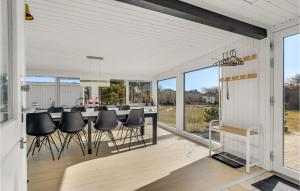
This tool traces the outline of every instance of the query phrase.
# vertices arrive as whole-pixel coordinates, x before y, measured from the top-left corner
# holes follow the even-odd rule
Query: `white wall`
[[[54,101],[56,105],[67,107],[71,107],[75,105],[75,102],[78,98],[83,96],[83,87],[80,86],[75,84],[61,84],[59,89],[60,103],[57,103],[57,88],[55,83],[27,83],[30,87],[30,89],[27,93],[26,99],[27,107],[31,107],[33,102],[38,102],[39,108],[49,108],[51,105],[53,101]]]
[[[259,78],[229,82],[230,100],[226,100],[226,89],[223,88],[223,120],[224,124],[246,129],[255,126],[260,127],[261,131],[261,136],[252,140],[253,143],[251,149],[254,157],[263,161],[262,167],[263,166],[269,170],[269,153],[267,148],[270,144],[266,142],[268,138],[269,129],[268,118],[270,106],[269,105],[269,94],[270,94],[268,77],[269,59],[269,47],[268,45],[269,39],[262,40],[260,41],[247,38],[244,38],[240,40],[218,48],[214,51],[185,63],[171,70],[167,71],[155,76],[155,81],[172,77],[177,77],[177,92],[176,99],[177,103],[176,116],[176,132],[177,132],[202,143],[207,143],[207,141],[201,138],[183,131],[184,108],[183,107],[184,77],[184,72],[186,72],[210,66],[218,60],[222,59],[222,53],[236,48],[238,57],[242,57],[254,54],[257,54],[257,59],[246,63],[242,66],[232,67],[226,67],[223,69],[224,77],[252,73],[257,73]],[[242,157],[245,155],[245,141],[228,135],[225,139],[225,150]],[[264,142],[259,147],[259,142],[263,140]],[[153,91],[157,94],[156,89]],[[264,156],[260,154],[264,152]]]

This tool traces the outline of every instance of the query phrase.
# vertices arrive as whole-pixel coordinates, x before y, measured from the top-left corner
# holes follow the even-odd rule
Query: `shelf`
[[[226,133],[229,133],[242,136],[246,137],[247,135],[247,130],[245,129],[237,128],[223,125],[221,128],[216,127],[212,127],[212,130],[215,131]],[[251,132],[250,130],[250,135],[257,135],[257,131],[252,130]]]

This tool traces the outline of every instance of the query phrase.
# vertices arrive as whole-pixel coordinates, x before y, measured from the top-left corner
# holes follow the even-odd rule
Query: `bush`
[[[218,111],[218,107],[213,107],[209,108],[205,108],[204,111],[204,121],[208,123],[212,120],[217,120],[219,116]]]

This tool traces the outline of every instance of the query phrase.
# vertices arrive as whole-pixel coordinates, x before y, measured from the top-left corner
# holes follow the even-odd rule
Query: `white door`
[[[274,33],[274,59],[275,63],[274,68],[274,131],[273,150],[274,154],[273,169],[278,172],[298,180],[300,177],[299,173],[300,169],[300,113],[299,109],[300,75],[300,40],[299,25]]]
[[[26,145],[22,150],[20,142],[21,138],[25,136],[25,129],[22,122],[21,111],[22,102],[21,87],[21,80],[23,77],[25,65],[24,58],[24,2],[21,0],[0,0],[0,71],[0,149],[0,157],[1,161],[0,174],[0,191],[27,191],[26,152]]]

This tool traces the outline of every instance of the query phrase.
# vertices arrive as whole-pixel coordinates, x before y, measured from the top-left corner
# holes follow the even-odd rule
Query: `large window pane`
[[[99,88],[99,92],[101,104],[110,105],[114,105],[125,104],[126,102],[126,89],[124,80],[110,80],[110,87],[101,87]]]
[[[80,79],[68,78],[59,78],[59,105],[65,107],[65,108],[72,107],[76,105],[78,105],[78,101],[83,99],[83,89],[80,85]]]
[[[295,170],[300,171],[300,165],[299,161],[300,151],[300,116],[299,103],[300,81],[300,59],[299,55],[300,49],[300,34],[297,34],[284,38],[284,113],[285,111],[284,120],[284,166]]]
[[[211,67],[203,69],[185,73],[185,90],[184,94],[185,112],[184,114],[185,126],[184,130],[191,133],[201,136],[208,139],[208,125],[211,120],[218,119],[218,113],[219,91],[219,80],[218,67]],[[213,139],[219,140],[219,134],[213,134]]]
[[[173,78],[169,79],[158,81],[158,121],[165,124],[175,127],[176,127],[176,78]]]
[[[56,97],[56,78],[54,77],[37,77],[32,76],[24,78],[26,82],[30,87],[29,92],[28,92],[26,97],[27,101],[27,106],[29,107],[33,107],[45,109],[57,104]]]
[[[129,82],[129,99],[130,103],[150,103],[151,101],[151,83],[149,82]]]

